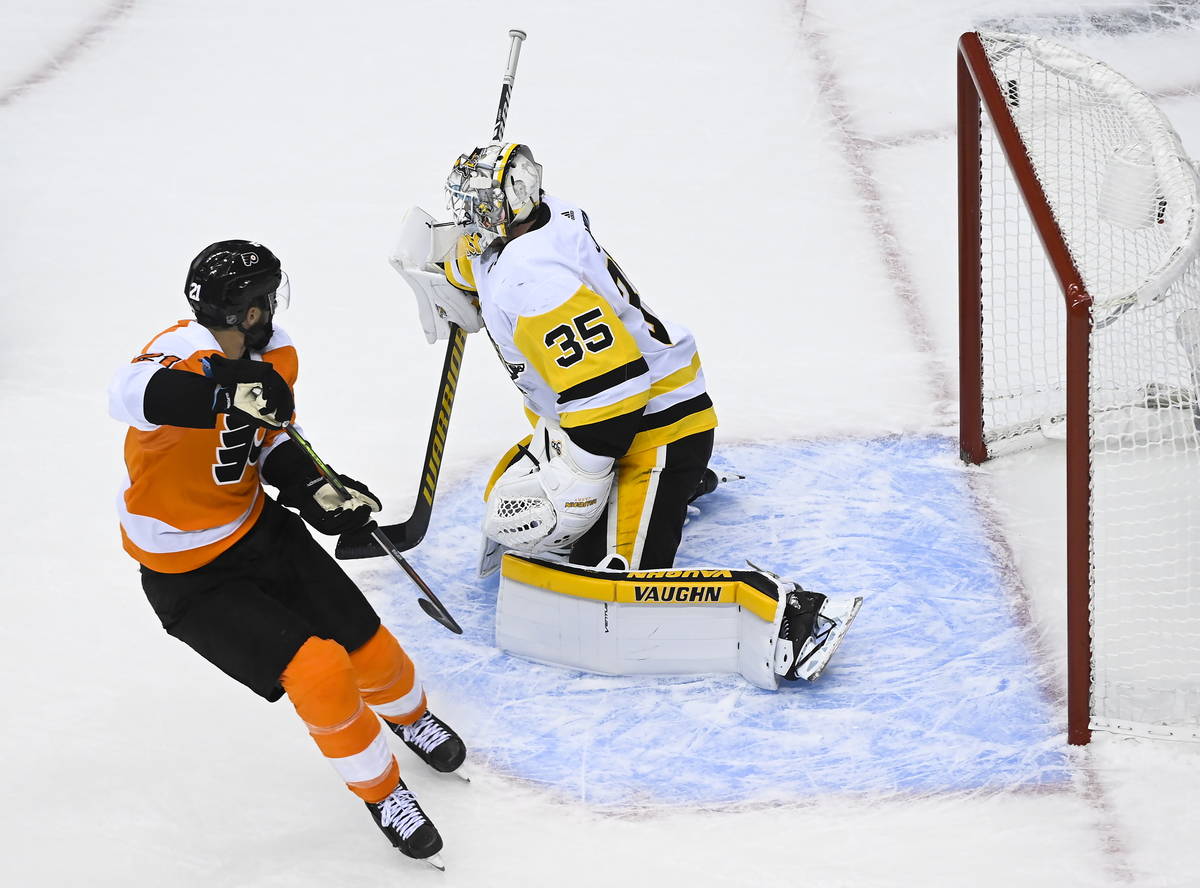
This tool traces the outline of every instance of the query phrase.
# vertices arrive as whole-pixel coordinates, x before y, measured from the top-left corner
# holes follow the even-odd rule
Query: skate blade
[[[471,774],[469,769],[462,765],[458,766],[460,767],[449,773],[452,775],[467,783],[471,783]]]
[[[837,650],[862,606],[863,597],[855,597],[844,612],[835,617],[837,624],[818,652],[797,670],[796,678],[811,682],[819,678]]]
[[[438,853],[423,859],[424,862],[440,872],[445,872],[445,865],[440,853]]]

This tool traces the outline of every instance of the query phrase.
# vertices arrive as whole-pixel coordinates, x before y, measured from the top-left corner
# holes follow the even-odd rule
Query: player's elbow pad
[[[143,412],[146,420],[156,425],[203,429],[214,428],[216,423],[216,414],[214,408],[214,383],[209,379],[194,372],[164,368],[152,374],[146,384],[143,399]]]

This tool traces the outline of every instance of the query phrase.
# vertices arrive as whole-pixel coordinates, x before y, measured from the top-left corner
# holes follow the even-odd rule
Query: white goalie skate
[[[777,674],[787,680],[815,681],[829,664],[862,606],[863,599],[860,595],[843,602],[833,602],[823,595],[809,591],[751,563],[752,567],[772,577],[783,587],[792,586],[786,595],[783,614],[775,647],[774,667]]]
[[[827,599],[815,617],[811,634],[800,642],[797,650],[793,644],[790,658],[783,636],[776,653],[776,669],[785,679],[813,681],[819,678],[837,650],[862,606],[863,597],[855,597],[847,602],[835,603]]]

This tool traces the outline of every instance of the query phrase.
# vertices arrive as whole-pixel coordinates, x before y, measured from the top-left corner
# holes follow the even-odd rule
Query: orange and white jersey
[[[458,256],[442,265],[448,281],[459,289],[478,292],[486,328],[530,412],[557,424],[570,433],[588,426],[601,440],[605,423],[641,411],[635,436],[624,452],[635,454],[717,426],[693,336],[687,329],[655,315],[592,235],[583,209],[547,195],[542,200],[550,215],[543,224],[497,248],[477,251],[477,241],[461,237]]]
[[[127,479],[116,501],[125,551],[146,567],[164,573],[181,573],[206,565],[240,539],[254,524],[262,510],[265,495],[258,475],[262,461],[275,445],[287,439],[281,431],[260,429],[218,413],[215,428],[202,429],[157,425],[146,418],[144,408],[145,390],[152,375],[169,369],[203,374],[202,358],[223,353],[212,333],[194,320],[183,320],[154,337],[129,364],[118,370],[109,386],[109,410],[112,417],[129,425],[124,448]],[[290,387],[294,385],[298,370],[297,353],[286,333],[277,326],[264,352],[253,352],[250,357],[270,362]]]

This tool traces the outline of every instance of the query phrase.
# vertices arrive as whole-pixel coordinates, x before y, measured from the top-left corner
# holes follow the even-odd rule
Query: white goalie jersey
[[[545,195],[536,227],[524,234],[479,253],[472,238],[460,237],[457,255],[442,265],[448,281],[460,290],[478,294],[485,326],[530,412],[560,426],[572,436],[587,430],[588,449],[614,456],[650,449],[717,426],[693,336],[687,329],[653,314],[609,255],[595,241],[582,208]],[[628,444],[629,422],[635,423],[632,444]]]

